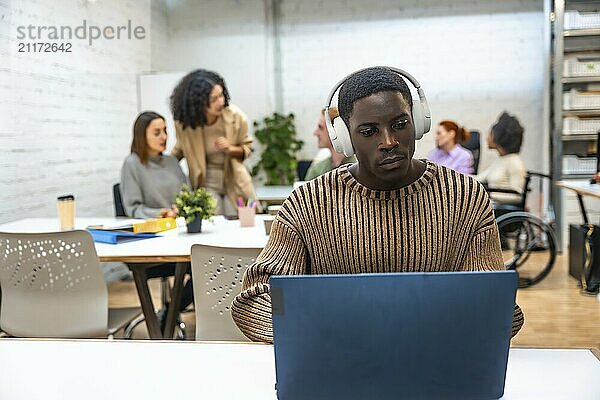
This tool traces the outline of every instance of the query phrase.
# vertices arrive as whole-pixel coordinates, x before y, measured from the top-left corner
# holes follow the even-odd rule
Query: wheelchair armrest
[[[505,193],[510,194],[521,195],[523,194],[515,190],[511,189],[497,188],[488,187],[485,189],[489,192],[487,193]]]
[[[493,208],[496,213],[500,213],[503,214],[511,212],[517,212],[524,211],[523,207],[519,204],[513,204],[507,203],[509,204],[494,204]]]

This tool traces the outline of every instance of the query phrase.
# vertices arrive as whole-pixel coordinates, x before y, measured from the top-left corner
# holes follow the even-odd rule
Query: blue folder
[[[152,233],[136,233],[121,231],[100,230],[94,229],[87,229],[92,236],[95,242],[111,244],[116,244],[136,240],[158,237],[159,235]]]

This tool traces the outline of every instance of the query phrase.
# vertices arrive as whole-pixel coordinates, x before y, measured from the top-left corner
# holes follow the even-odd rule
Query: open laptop
[[[497,399],[503,395],[518,275],[513,270],[496,272],[406,273],[343,275],[275,276],[270,279],[273,314],[277,395],[280,400],[308,399],[348,400],[359,399]]]

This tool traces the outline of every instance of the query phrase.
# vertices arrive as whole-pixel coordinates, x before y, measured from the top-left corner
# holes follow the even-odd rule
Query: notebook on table
[[[270,278],[278,398],[283,400],[304,399],[346,399],[497,399],[503,395],[518,275],[513,271],[496,272],[410,273],[343,275],[276,276]]]

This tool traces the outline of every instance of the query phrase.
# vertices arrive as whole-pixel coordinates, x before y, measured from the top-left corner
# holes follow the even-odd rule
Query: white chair
[[[232,318],[230,309],[232,300],[240,291],[244,273],[248,266],[254,262],[263,248],[236,248],[218,247],[203,245],[193,245],[191,253],[192,274],[194,293],[194,298],[196,321],[196,340],[237,341],[249,341],[236,326]]]
[[[2,290],[2,298],[0,314],[0,329],[10,335],[18,337],[50,337],[73,338],[111,337],[119,330],[141,313],[141,308],[129,308],[109,309],[107,288],[91,235],[85,231],[71,231],[48,233],[0,233],[0,286]]]

